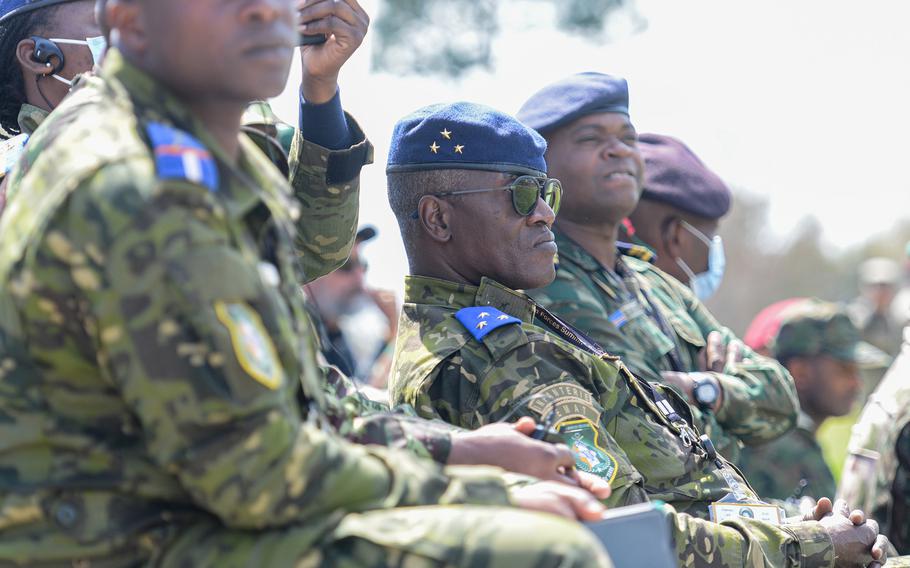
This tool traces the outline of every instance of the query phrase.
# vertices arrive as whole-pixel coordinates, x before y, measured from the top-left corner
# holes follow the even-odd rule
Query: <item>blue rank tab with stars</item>
[[[481,342],[488,334],[494,330],[507,325],[520,324],[521,320],[489,306],[478,306],[460,309],[455,315],[456,319],[467,329],[475,339]]]
[[[187,133],[165,124],[157,123],[150,123],[145,127],[154,151],[157,174],[160,179],[186,180],[204,186],[212,192],[218,192],[219,180],[217,165],[213,156],[203,144]]]

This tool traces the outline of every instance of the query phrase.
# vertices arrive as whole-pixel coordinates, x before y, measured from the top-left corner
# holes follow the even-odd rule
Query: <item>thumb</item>
[[[534,431],[536,427],[536,423],[535,420],[529,417],[523,417],[513,424],[514,429],[518,432],[526,436],[530,436]]]

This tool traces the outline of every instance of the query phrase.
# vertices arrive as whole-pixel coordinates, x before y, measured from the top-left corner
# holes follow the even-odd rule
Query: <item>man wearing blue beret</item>
[[[550,174],[564,182],[567,196],[555,232],[560,254],[556,281],[531,293],[539,302],[590,335],[622,359],[634,374],[648,381],[673,384],[696,408],[697,419],[724,454],[736,461],[740,444],[754,444],[774,439],[794,427],[797,411],[797,399],[792,379],[780,364],[746,349],[733,333],[716,321],[689,288],[642,259],[631,256],[636,248],[617,241],[618,227],[635,209],[641,197],[644,167],[636,131],[630,120],[626,80],[599,73],[581,73],[553,84],[529,98],[517,117],[548,139],[547,160]]]
[[[739,473],[690,425],[688,405],[668,389],[636,379],[623,364],[583,334],[517,290],[546,286],[555,278],[553,225],[562,200],[562,184],[546,175],[545,140],[510,116],[477,104],[457,103],[426,107],[401,120],[395,127],[387,167],[390,204],[397,218],[410,265],[390,387],[393,403],[410,403],[421,415],[473,429],[495,422],[530,416],[547,427],[538,433],[571,446],[578,470],[609,480],[613,490],[606,504],[616,506],[659,500],[669,504],[658,506],[672,532],[672,541],[680,566],[733,568],[743,566],[817,567],[866,565],[869,561],[877,527],[856,517],[857,527],[842,515],[782,525],[735,515],[708,521],[711,501],[735,499],[733,510],[749,509],[758,518],[777,508],[760,503]],[[827,500],[815,513],[819,517],[831,509]],[[529,533],[529,543],[536,543],[540,535]]]
[[[647,246],[655,252],[654,265],[689,286],[700,300],[705,301],[716,292],[721,283],[725,268],[725,257],[723,243],[717,232],[720,221],[730,210],[732,195],[726,184],[713,172],[684,144],[675,138],[658,134],[639,134],[639,144],[645,163],[645,178],[642,195],[638,205],[629,218],[630,238]]]

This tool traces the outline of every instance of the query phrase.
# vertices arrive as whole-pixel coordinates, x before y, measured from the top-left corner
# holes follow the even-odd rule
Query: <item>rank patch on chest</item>
[[[240,365],[247,374],[262,385],[272,390],[277,390],[282,384],[284,372],[272,341],[264,326],[258,313],[245,303],[228,303],[219,301],[215,303],[215,311],[218,319],[229,331],[234,352]]]
[[[594,423],[587,419],[565,421],[557,427],[558,432],[562,435],[566,443],[575,455],[576,466],[579,470],[594,474],[612,483],[616,477],[618,466],[616,459],[598,444],[599,431]]]

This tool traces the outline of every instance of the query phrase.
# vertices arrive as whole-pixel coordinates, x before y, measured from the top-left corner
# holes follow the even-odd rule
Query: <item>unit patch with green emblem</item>
[[[272,390],[277,390],[282,384],[284,372],[271,338],[267,332],[258,313],[245,303],[229,303],[218,301],[214,305],[217,318],[229,330],[233,348],[239,364],[248,375],[264,386]]]
[[[579,470],[594,474],[605,479],[609,482],[613,482],[618,470],[616,459],[598,444],[598,429],[589,419],[581,419],[564,422],[557,427],[558,432],[563,435],[565,442],[575,454],[577,466]]]

